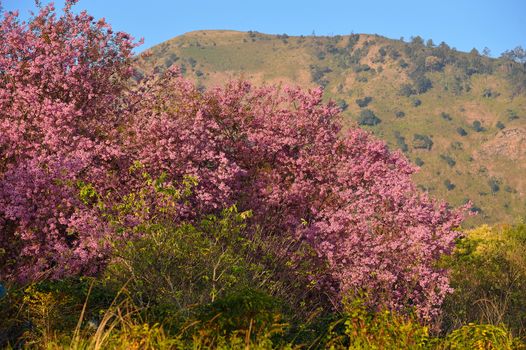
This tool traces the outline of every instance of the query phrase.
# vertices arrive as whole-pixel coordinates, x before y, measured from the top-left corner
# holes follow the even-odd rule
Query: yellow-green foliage
[[[343,312],[343,317],[331,325],[327,337],[327,342],[324,346],[331,349],[341,349],[345,348],[354,349],[416,349],[429,348],[432,343],[428,327],[419,323],[415,317],[407,316],[403,316],[393,312],[388,311],[372,312],[366,309],[361,299],[356,299],[345,302]]]
[[[413,317],[388,311],[374,312],[366,308],[361,299],[350,299],[345,302],[340,314],[333,313],[335,321],[320,328],[316,339],[305,341],[290,333],[290,326],[282,322],[274,306],[275,300],[258,292],[240,291],[203,307],[200,316],[188,319],[183,327],[175,330],[166,327],[143,307],[138,307],[124,289],[117,293],[110,305],[103,309],[99,309],[100,297],[100,282],[94,281],[90,282],[85,301],[81,303],[78,297],[71,295],[80,285],[83,290],[87,284],[82,281],[69,281],[70,286],[62,292],[45,283],[33,285],[21,291],[18,297],[9,300],[16,303],[14,316],[31,323],[14,343],[1,345],[8,348],[47,349],[97,350],[102,349],[308,349],[488,349],[525,349],[524,345],[503,326],[469,323],[443,337],[435,336],[427,326],[421,324]],[[7,304],[2,299],[0,311],[4,317]],[[61,282],[55,285],[64,287],[68,284]],[[312,320],[303,320],[305,327]],[[70,317],[76,317],[75,322],[71,322]]]
[[[432,349],[441,350],[445,349],[458,350],[473,349],[488,350],[493,349],[497,350],[525,349],[525,345],[508,331],[506,327],[486,324],[477,324],[471,323],[463,326],[443,337],[433,335],[429,327],[418,322],[414,317],[403,315],[388,311],[374,312],[367,310],[359,298],[345,303],[342,317],[331,325],[327,334],[325,343],[320,343],[321,347],[331,349],[354,349],[358,350],[381,349]]]
[[[511,334],[505,328],[492,325],[483,324],[481,325],[471,323],[454,331],[446,337],[445,341],[440,346],[439,348],[455,350],[473,349],[488,350],[501,350],[522,349],[526,348],[518,340],[513,338]]]
[[[514,334],[522,337],[526,336],[526,224],[520,224],[513,226],[498,226],[492,227],[485,225],[466,232],[466,236],[459,241],[455,254],[446,262],[451,269],[451,282],[455,292],[446,300],[445,309],[445,328],[456,328],[463,324],[471,322],[495,324],[506,324]]]

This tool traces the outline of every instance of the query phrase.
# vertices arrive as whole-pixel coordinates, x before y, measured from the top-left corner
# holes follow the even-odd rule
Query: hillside
[[[269,35],[252,32],[220,31],[197,31],[180,36],[152,48],[147,55],[138,56],[136,64],[140,71],[162,70],[174,64],[181,66],[184,75],[204,87],[221,85],[231,79],[245,79],[254,83],[291,84],[307,87],[324,86],[326,98],[335,100],[341,106],[348,125],[360,125],[388,142],[392,148],[399,148],[421,169],[414,178],[420,187],[434,196],[446,199],[454,206],[472,200],[479,215],[471,219],[470,223],[514,222],[526,212],[526,91],[525,66],[508,60],[487,58],[475,51],[464,53],[455,50],[443,43],[438,45],[415,38],[409,43],[374,35],[356,34],[330,37]]]

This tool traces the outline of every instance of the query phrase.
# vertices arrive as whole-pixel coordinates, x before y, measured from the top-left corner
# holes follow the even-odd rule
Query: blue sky
[[[264,33],[298,35],[330,35],[356,33],[378,34],[395,39],[403,37],[407,40],[412,36],[420,35],[426,40],[431,38],[437,44],[443,41],[462,51],[469,51],[474,47],[481,51],[485,47],[489,47],[493,56],[498,56],[504,51],[520,45],[526,48],[526,0],[493,0],[465,1],[461,0],[423,1],[410,0],[404,1],[376,0],[319,1],[237,0],[222,1],[176,0],[81,0],[75,9],[86,9],[96,17],[105,17],[114,29],[128,32],[137,38],[144,37],[145,43],[139,51],[189,31],[207,29],[255,30]],[[19,9],[27,18],[27,10],[34,8],[34,0],[0,0],[5,10]],[[64,2],[56,1],[58,7]]]

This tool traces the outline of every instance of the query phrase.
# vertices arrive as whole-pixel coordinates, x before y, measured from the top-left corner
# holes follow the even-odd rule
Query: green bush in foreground
[[[347,299],[341,312],[330,315],[313,315],[293,324],[285,322],[286,315],[279,301],[263,292],[248,288],[230,291],[212,302],[196,306],[196,312],[177,328],[167,326],[147,305],[137,306],[127,290],[114,291],[103,280],[69,280],[52,285],[47,282],[38,283],[19,291],[11,291],[7,297],[0,300],[0,316],[9,318],[18,322],[20,332],[15,339],[2,339],[1,347],[36,349],[270,349],[504,349],[525,349],[524,345],[503,326],[484,324],[467,324],[444,336],[438,336],[427,326],[420,323],[416,317],[387,311],[375,312],[366,307],[361,298]],[[306,328],[316,332],[307,337],[292,333],[292,328],[304,333]],[[111,292],[117,293],[110,303],[108,297]]]
[[[447,259],[447,267],[451,269],[451,284],[456,291],[445,300],[443,327],[445,331],[451,330],[469,323],[485,323],[497,325],[504,324],[517,336],[524,338],[526,334],[526,224],[520,224],[513,226],[490,227],[485,225],[467,232],[465,237],[458,242],[456,252],[452,257]]]

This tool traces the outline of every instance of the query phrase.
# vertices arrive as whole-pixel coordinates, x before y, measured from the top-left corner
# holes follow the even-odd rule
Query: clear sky
[[[141,0],[81,0],[75,9],[86,9],[97,18],[105,17],[115,30],[125,31],[138,38],[144,37],[145,43],[139,51],[189,31],[205,29],[229,29],[245,31],[252,30],[270,34],[309,35],[329,35],[357,33],[377,34],[396,39],[403,37],[407,40],[412,36],[421,35],[425,40],[432,39],[437,44],[443,41],[462,51],[469,51],[474,47],[481,51],[485,47],[489,48],[493,56],[498,56],[504,51],[520,45],[526,48],[526,0],[439,0],[435,1],[415,0],[360,0],[291,1],[281,0],[232,0],[224,1],[202,0]],[[5,10],[19,9],[27,17],[28,10],[34,8],[34,0],[0,0]],[[55,2],[59,6],[64,2],[59,0]]]

